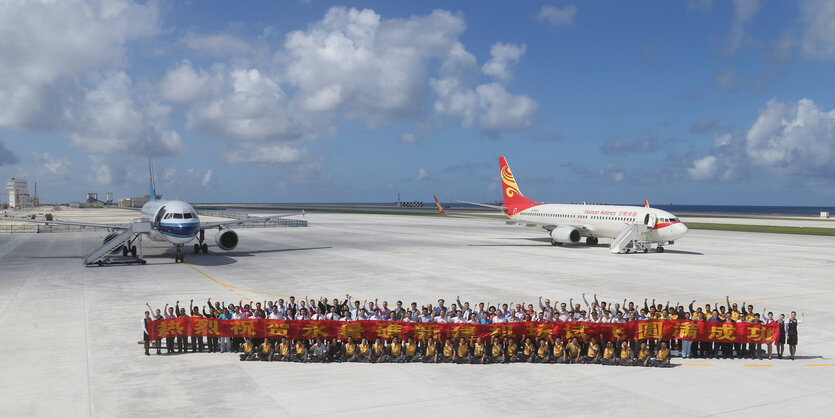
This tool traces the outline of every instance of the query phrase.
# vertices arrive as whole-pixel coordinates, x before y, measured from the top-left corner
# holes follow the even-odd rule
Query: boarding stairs
[[[647,238],[648,227],[642,223],[631,223],[623,227],[610,245],[609,253],[625,253],[642,251],[646,252],[651,248],[651,243]]]
[[[107,264],[123,264],[138,263],[145,264],[142,258],[141,245],[141,234],[151,232],[151,223],[147,222],[133,222],[128,227],[86,256],[84,262],[86,266],[91,266],[96,265],[101,266]],[[138,256],[135,260],[129,261],[111,261],[112,254],[124,245],[128,245],[138,238],[140,251]]]

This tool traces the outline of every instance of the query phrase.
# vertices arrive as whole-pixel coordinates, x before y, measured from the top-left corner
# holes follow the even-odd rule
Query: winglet
[[[644,207],[649,208],[650,206],[647,199],[645,199],[644,203]]]
[[[152,163],[151,155],[149,153],[149,175],[150,191],[150,195],[149,197],[151,201],[156,200],[157,195],[155,189],[155,183],[153,170]]]
[[[439,211],[442,215],[448,216],[448,215],[444,210],[439,202],[437,197],[433,194],[433,197],[435,201]]]

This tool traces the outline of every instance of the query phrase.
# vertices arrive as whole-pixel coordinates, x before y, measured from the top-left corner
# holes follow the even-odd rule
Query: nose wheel
[[[180,263],[184,262],[184,258],[182,249],[183,247],[182,245],[178,245],[176,246],[176,250],[175,263],[180,261]]]
[[[664,252],[664,248],[663,246],[659,246],[656,248],[656,252],[658,253],[662,253]]]

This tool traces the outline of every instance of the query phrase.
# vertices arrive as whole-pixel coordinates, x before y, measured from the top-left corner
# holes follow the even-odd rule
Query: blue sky
[[[422,199],[493,201],[500,197],[496,157],[506,155],[524,194],[538,201],[575,202],[717,204],[830,205],[835,199],[835,100],[831,82],[835,55],[835,1],[811,0],[793,2],[757,0],[656,2],[587,1],[351,2],[302,1],[198,2],[103,0],[3,3],[0,12],[0,176],[36,179],[43,202],[80,200],[86,191],[113,192],[118,197],[147,193],[146,155],[154,155],[158,187],[167,197],[200,202],[377,202]]]

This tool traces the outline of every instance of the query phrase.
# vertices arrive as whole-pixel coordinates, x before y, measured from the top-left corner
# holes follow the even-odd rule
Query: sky
[[[250,1],[4,0],[0,2],[0,178],[24,177],[37,182],[41,202],[81,201],[87,192],[114,192],[116,198],[148,194],[148,155],[154,159],[157,190],[167,198],[199,202],[391,202],[401,200],[493,201],[501,198],[497,157],[506,155],[522,192],[535,201],[570,202],[759,205],[833,205],[835,195],[835,2],[826,0],[646,1],[369,1],[333,2],[316,0]]]

